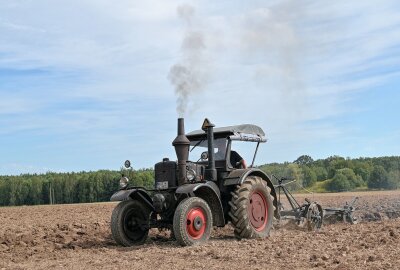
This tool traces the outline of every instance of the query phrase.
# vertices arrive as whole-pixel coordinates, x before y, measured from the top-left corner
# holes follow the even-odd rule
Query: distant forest
[[[400,157],[359,158],[353,159],[334,156],[325,159],[313,160],[309,155],[304,155],[292,162],[275,163],[257,166],[269,175],[273,174],[279,177],[286,177],[290,179],[297,179],[296,184],[292,185],[292,190],[297,190],[303,188],[317,192],[338,192],[356,190],[379,189],[395,189],[400,188]],[[110,197],[118,189],[121,171],[102,170],[95,172],[61,173],[31,174],[25,174],[17,176],[0,176],[0,206],[76,203],[109,201]],[[152,169],[141,169],[132,172],[124,171],[131,181],[131,185],[153,188],[154,174]]]
[[[79,203],[108,201],[113,193],[119,189],[119,181],[121,177],[121,171],[100,170],[96,172],[60,173],[32,174],[25,174],[18,176],[0,176],[0,206],[28,205],[49,204]],[[129,178],[132,184],[136,186],[143,186],[149,188],[153,188],[154,178],[152,169],[142,169],[134,171],[124,171],[125,176]]]
[[[354,159],[337,156],[332,156],[325,159],[313,160],[309,155],[303,155],[291,163],[287,162],[283,163],[275,163],[259,166],[260,169],[270,174],[297,180],[297,185],[294,185],[294,189],[304,187],[315,192],[338,192],[355,190],[382,189],[388,190],[400,188],[400,156],[369,158],[360,158]]]

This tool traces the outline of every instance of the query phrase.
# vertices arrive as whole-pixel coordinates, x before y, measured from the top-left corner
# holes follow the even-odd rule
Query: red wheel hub
[[[200,208],[192,208],[188,213],[186,219],[187,225],[186,227],[187,231],[191,238],[196,239],[200,239],[203,235],[205,231],[206,227],[206,220],[204,211]]]
[[[267,205],[265,197],[262,193],[256,191],[256,192],[252,193],[250,197],[249,205],[248,210],[248,214],[250,218],[250,221],[252,225],[256,231],[262,231],[265,227],[267,223],[267,216],[268,212]]]

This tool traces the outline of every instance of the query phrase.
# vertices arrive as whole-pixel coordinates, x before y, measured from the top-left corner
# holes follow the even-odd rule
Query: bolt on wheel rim
[[[123,228],[125,233],[130,239],[135,241],[139,239],[143,236],[146,231],[146,218],[144,214],[141,212],[137,210],[139,209],[131,208],[127,213],[124,218],[123,223]]]
[[[201,208],[194,208],[189,211],[186,217],[186,229],[190,237],[194,239],[200,239],[203,235],[205,231],[206,227],[206,220],[204,212]]]
[[[268,212],[267,205],[265,197],[262,193],[258,192],[255,192],[251,194],[249,202],[248,213],[252,225],[256,231],[261,231],[266,227],[267,221],[267,216]]]

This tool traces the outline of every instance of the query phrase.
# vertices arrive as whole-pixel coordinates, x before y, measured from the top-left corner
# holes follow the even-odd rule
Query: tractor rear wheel
[[[212,218],[212,213],[210,208],[206,201],[200,198],[196,197],[185,198],[182,202],[181,201],[175,211],[173,222],[173,232],[176,239],[180,245],[185,246],[189,246],[201,244],[209,239],[211,232],[213,223]]]
[[[127,200],[119,203],[114,209],[112,213],[111,223],[111,227],[112,235],[115,241],[119,244],[125,246],[131,246],[143,244],[148,236],[150,216],[151,210],[143,203],[139,201],[135,200]]]
[[[231,208],[229,213],[234,229],[235,236],[240,239],[243,238],[264,238],[268,236],[273,224],[274,214],[275,209],[274,207],[270,189],[262,178],[255,176],[251,176],[246,178],[244,182],[232,193],[232,199],[229,203]]]

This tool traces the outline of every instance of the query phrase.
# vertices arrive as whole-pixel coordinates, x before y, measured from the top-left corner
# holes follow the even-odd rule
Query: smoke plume
[[[255,79],[258,84],[265,87],[267,91],[275,91],[275,98],[280,99],[275,102],[280,102],[291,108],[290,112],[286,112],[291,120],[297,121],[300,115],[305,114],[308,101],[306,68],[308,59],[307,50],[310,44],[307,39],[309,34],[305,30],[305,23],[307,19],[307,6],[303,3],[296,1],[283,1],[267,7],[256,9],[245,15],[242,21],[241,43],[243,51],[245,52],[244,56],[256,63]]]
[[[203,66],[204,62],[204,53],[206,48],[204,40],[204,35],[202,31],[197,30],[194,26],[194,19],[195,11],[194,7],[187,5],[182,5],[177,8],[177,14],[185,23],[185,31],[181,46],[181,59],[171,67],[168,76],[169,80],[173,84],[177,98],[177,112],[180,117],[184,117],[188,110],[188,106],[190,102],[190,97],[195,93],[203,89],[205,80],[204,75],[204,70]]]

